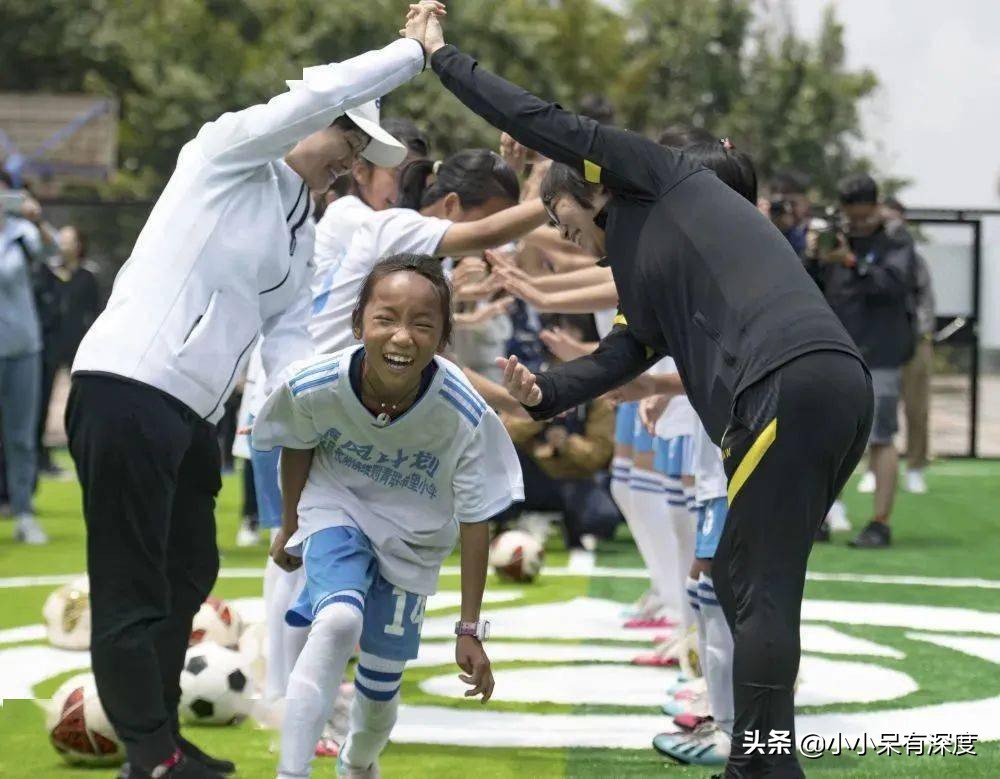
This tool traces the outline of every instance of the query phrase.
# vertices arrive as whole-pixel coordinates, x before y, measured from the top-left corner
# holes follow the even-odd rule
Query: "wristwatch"
[[[459,621],[456,623],[454,631],[456,636],[471,636],[476,638],[480,641],[484,641],[488,639],[490,634],[490,624],[487,620],[483,620],[476,622],[467,622]]]

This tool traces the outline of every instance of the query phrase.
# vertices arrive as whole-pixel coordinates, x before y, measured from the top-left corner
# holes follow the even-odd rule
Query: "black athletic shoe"
[[[177,745],[182,751],[186,757],[197,762],[218,773],[218,774],[227,775],[235,773],[236,769],[235,765],[232,761],[216,758],[209,755],[204,752],[198,747],[179,734],[174,733],[174,739]]]
[[[881,548],[890,546],[891,540],[891,532],[888,524],[872,521],[852,540],[848,542],[848,545],[854,548]]]
[[[156,779],[222,779],[224,775],[185,755],[176,765],[165,771],[161,768],[157,770],[163,773],[156,773]],[[130,763],[124,763],[118,775],[118,779],[153,779],[154,774],[138,768],[132,768]]]
[[[824,520],[817,530],[815,537],[815,542],[830,542],[831,538],[830,529],[828,523]]]

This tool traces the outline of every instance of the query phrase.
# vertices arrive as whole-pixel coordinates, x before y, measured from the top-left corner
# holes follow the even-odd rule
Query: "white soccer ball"
[[[490,544],[489,563],[502,579],[518,582],[530,582],[538,575],[544,561],[544,549],[540,541],[527,532],[519,530],[510,530],[497,535]]]
[[[254,683],[254,693],[263,694],[265,685],[268,655],[268,636],[266,622],[257,622],[246,626],[241,635],[238,646],[238,650],[250,672]]]
[[[214,596],[209,596],[201,606],[193,620],[189,647],[204,641],[213,642],[221,646],[234,649],[238,646],[241,633],[243,629],[243,622],[237,611],[224,600]]]
[[[91,624],[91,614],[89,592],[89,581],[87,576],[81,576],[60,587],[50,594],[43,607],[43,616],[49,641],[53,646],[64,649],[81,650],[89,649]]]
[[[183,721],[194,724],[226,725],[240,722],[250,713],[252,705],[253,683],[251,674],[245,659],[237,652],[210,642],[202,642],[188,649],[180,678],[181,694],[179,713]]]
[[[111,766],[121,764],[125,759],[125,751],[106,716],[99,699],[93,674],[86,673],[75,676],[63,684],[55,693],[48,708],[46,727],[53,746],[66,762],[72,765]]]

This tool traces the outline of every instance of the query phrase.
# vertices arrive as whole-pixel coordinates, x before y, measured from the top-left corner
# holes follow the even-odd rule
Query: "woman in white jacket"
[[[377,125],[378,98],[415,76],[425,67],[421,41],[431,7],[426,5],[408,21],[404,39],[340,63],[310,68],[284,93],[263,104],[210,121],[180,152],[175,170],[117,278],[108,306],[84,338],[75,361],[67,419],[70,447],[82,485],[92,606],[92,663],[102,704],[127,749],[129,777],[214,777],[234,771],[232,762],[210,758],[180,736],[177,721],[180,675],[194,614],[211,590],[218,572],[213,503],[222,481],[214,425],[259,333],[266,375],[278,377],[283,366],[314,353],[307,329],[314,234],[309,189],[323,190],[361,154],[379,165],[399,164],[406,151]]]

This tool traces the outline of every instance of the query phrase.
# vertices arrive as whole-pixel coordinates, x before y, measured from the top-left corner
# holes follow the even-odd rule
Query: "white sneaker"
[[[48,536],[42,529],[35,518],[32,514],[25,513],[18,516],[14,535],[15,541],[31,545],[43,545],[48,543]]]
[[[837,532],[848,531],[852,529],[852,525],[847,515],[844,503],[840,500],[836,500],[832,505],[826,519],[830,531]]]
[[[906,491],[915,494],[925,494],[929,491],[924,478],[924,474],[922,469],[913,469],[906,472],[905,487]]]
[[[597,548],[598,542],[597,537],[592,534],[582,534],[580,540],[581,544],[584,549],[590,552],[595,552]]]
[[[241,524],[236,536],[236,546],[243,548],[257,546],[260,541],[259,531],[251,525],[249,519],[244,519]]]
[[[567,567],[568,571],[584,575],[592,573],[596,563],[595,553],[582,548],[570,549]]]
[[[731,750],[731,738],[711,720],[698,726],[691,734],[662,734],[654,738],[653,745],[658,752],[683,764],[712,766],[726,764]]]
[[[876,484],[875,474],[869,470],[864,473],[858,485],[858,492],[865,494],[871,494],[875,492]]]

